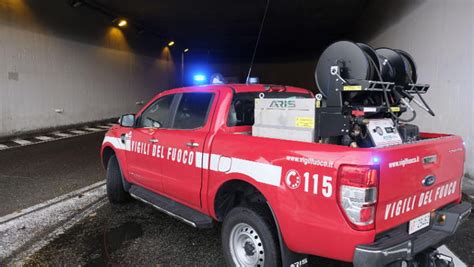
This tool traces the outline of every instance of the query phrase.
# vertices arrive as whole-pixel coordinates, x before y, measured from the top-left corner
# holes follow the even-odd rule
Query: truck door
[[[160,144],[160,140],[156,138],[156,134],[169,126],[171,110],[173,103],[174,95],[164,95],[149,105],[141,114],[137,119],[138,121],[128,137],[130,140],[130,151],[127,152],[127,159],[129,167],[129,175],[133,182],[157,192],[162,192],[163,189],[160,172],[161,171],[162,159],[156,153]]]
[[[200,197],[202,173],[201,162],[195,163],[202,159],[201,155],[204,151],[205,147],[206,139],[210,130],[212,113],[215,108],[217,96],[217,92],[213,91],[206,92],[201,90],[200,92],[195,92],[185,93],[178,95],[177,108],[172,117],[170,129],[157,133],[156,136],[165,147],[164,154],[166,162],[162,169],[162,173],[164,189],[167,195],[179,201],[198,208],[201,206]]]

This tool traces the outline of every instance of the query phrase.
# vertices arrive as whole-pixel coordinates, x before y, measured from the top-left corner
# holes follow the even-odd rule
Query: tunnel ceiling
[[[214,56],[246,59],[251,55],[257,38],[260,23],[265,10],[266,0],[220,0],[185,1],[173,0],[136,0],[132,1],[114,0],[89,0],[144,26],[146,32],[160,35],[175,40],[177,45],[200,51],[208,52]],[[360,17],[366,5],[367,0],[329,0],[325,1],[313,0],[271,0],[270,6],[258,53],[259,58],[295,56],[316,51],[330,42],[338,39],[345,38],[353,30],[353,25]]]

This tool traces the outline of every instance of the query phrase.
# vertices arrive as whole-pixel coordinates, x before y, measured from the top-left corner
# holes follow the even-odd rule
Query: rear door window
[[[173,125],[172,126],[173,129],[195,129],[203,127],[206,123],[212,102],[214,94],[212,93],[203,93],[186,93],[182,94],[175,116]]]

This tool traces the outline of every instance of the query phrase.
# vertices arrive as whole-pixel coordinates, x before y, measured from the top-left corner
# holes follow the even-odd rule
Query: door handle
[[[195,147],[199,147],[199,144],[194,142],[190,142],[186,143],[186,146],[194,148]]]
[[[158,143],[159,141],[159,140],[155,138],[152,138],[148,141],[151,143]]]

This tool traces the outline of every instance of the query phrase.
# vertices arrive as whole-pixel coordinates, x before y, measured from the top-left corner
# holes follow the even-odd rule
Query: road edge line
[[[25,209],[22,209],[18,212],[14,212],[1,217],[0,218],[0,224],[2,224],[12,220],[31,213],[48,207],[62,201],[66,199],[72,198],[79,195],[92,190],[105,184],[106,180],[102,180],[93,184],[65,194],[57,197],[35,205],[29,207]]]
[[[79,222],[87,217],[101,207],[108,203],[108,199],[104,197],[84,210],[80,212],[50,233],[40,240],[30,245],[28,249],[22,252],[10,259],[8,264],[12,264],[15,266],[23,266],[30,258],[34,254],[50,243],[60,235],[64,233],[75,225]]]

